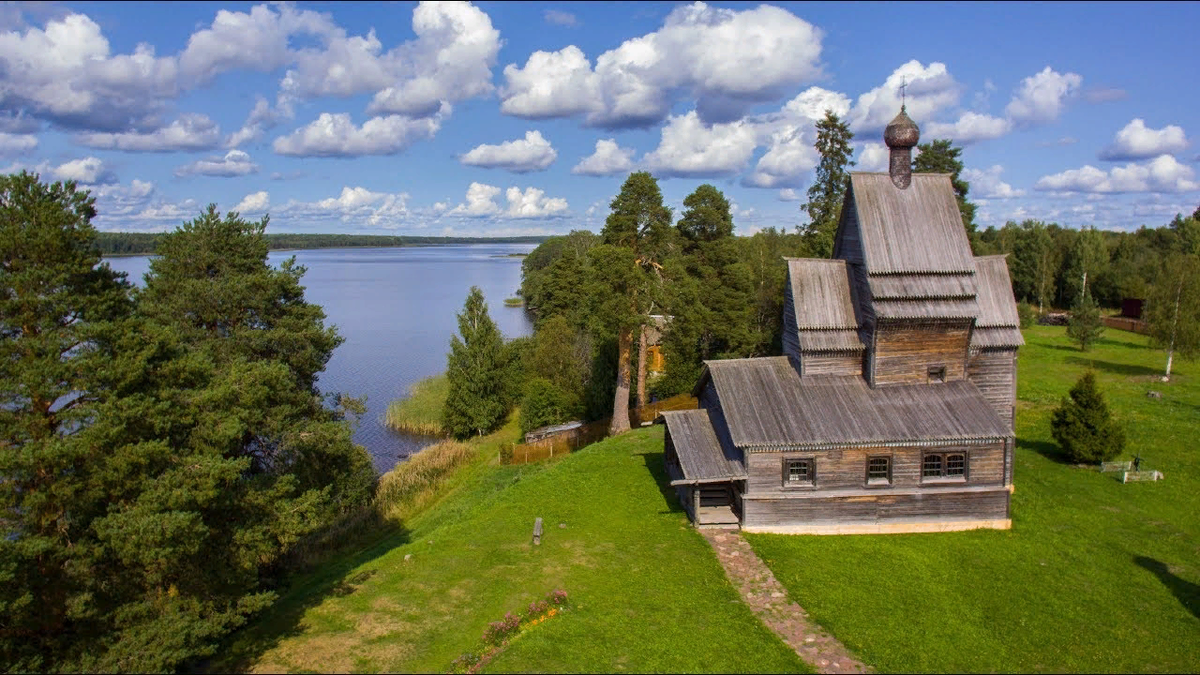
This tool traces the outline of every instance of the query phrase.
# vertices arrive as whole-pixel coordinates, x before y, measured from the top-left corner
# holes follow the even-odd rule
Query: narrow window
[[[923,471],[922,475],[927,478],[943,476],[943,469],[942,456],[939,454],[926,454],[923,460]]]
[[[946,477],[956,477],[960,478],[965,477],[965,470],[966,462],[965,455],[961,454],[950,454],[946,456]]]
[[[933,383],[941,383],[945,382],[946,370],[946,366],[943,365],[939,366],[930,366],[927,371],[928,377],[928,382]]]
[[[890,457],[872,457],[868,459],[867,476],[867,481],[868,485],[885,485],[891,483]]]
[[[814,464],[813,459],[789,459],[784,461],[784,480],[785,486],[798,486],[813,485],[815,477]]]

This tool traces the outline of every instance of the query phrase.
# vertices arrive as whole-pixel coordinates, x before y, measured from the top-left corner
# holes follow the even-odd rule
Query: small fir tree
[[[443,426],[456,438],[462,439],[474,434],[479,435],[492,431],[502,422],[506,411],[504,403],[506,390],[504,381],[505,361],[504,343],[501,334],[490,316],[482,291],[472,286],[462,313],[458,314],[459,335],[452,336],[447,372],[448,386],[447,398],[443,412]]]
[[[1082,351],[1089,351],[1102,334],[1104,329],[1098,307],[1090,294],[1085,294],[1072,310],[1068,325],[1067,332],[1068,337],[1080,345]]]
[[[1123,449],[1125,442],[1124,432],[1114,421],[1101,393],[1096,384],[1094,373],[1088,370],[1077,382],[1052,415],[1052,435],[1071,461],[1079,463],[1097,463],[1115,458]]]

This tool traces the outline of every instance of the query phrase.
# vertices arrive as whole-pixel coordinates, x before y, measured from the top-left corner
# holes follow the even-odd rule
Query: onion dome
[[[919,130],[916,124],[906,113],[903,106],[900,112],[886,127],[884,136],[885,144],[890,148],[910,148],[917,145],[919,138]]]

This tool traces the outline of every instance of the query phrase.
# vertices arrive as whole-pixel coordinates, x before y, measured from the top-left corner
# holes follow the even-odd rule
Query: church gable
[[[853,194],[852,202],[867,270],[869,274],[938,273],[975,274],[973,258],[952,185],[948,174],[913,174],[909,188],[897,189],[887,174],[865,173],[851,173],[850,188]]]

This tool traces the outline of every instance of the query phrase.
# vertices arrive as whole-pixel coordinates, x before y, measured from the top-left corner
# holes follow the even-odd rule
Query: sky
[[[704,182],[714,184],[732,200],[737,233],[796,228],[817,161],[814,123],[829,109],[850,123],[857,171],[887,171],[883,127],[900,109],[900,88],[923,141],[949,137],[960,147],[980,227],[1033,218],[1070,227],[1124,230],[1159,226],[1200,206],[1200,88],[1195,86],[1200,3],[779,3],[553,2],[209,3],[25,2],[0,4],[0,172],[32,170],[48,180],[74,180],[93,191],[101,231],[169,231],[211,204],[255,219],[269,214],[269,232],[498,236],[601,230],[612,199],[631,170],[650,170],[678,217],[684,197]]]

